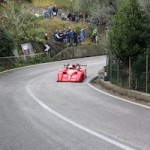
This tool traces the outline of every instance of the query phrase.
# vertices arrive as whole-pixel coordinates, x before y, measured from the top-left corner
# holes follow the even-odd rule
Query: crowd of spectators
[[[50,6],[46,9],[43,11],[43,17],[46,18],[57,17],[58,13],[58,7],[56,5],[54,6],[53,7],[51,3]]]
[[[53,37],[55,41],[66,44],[68,43],[69,46],[76,45],[76,47],[79,43],[80,44],[85,41],[86,37],[86,29],[84,28],[82,28],[78,33],[75,29],[73,30],[69,28],[68,30],[64,29],[63,31],[59,30],[59,31],[57,30],[54,32]]]
[[[83,43],[86,39],[87,34],[85,26],[84,28],[80,29],[80,31],[76,31],[76,29],[73,29],[75,30],[69,28],[67,31],[67,29],[61,30],[55,30],[55,32],[53,34],[53,39],[57,42],[64,44],[68,44],[70,46],[76,45],[76,47],[79,43],[79,45]],[[98,41],[98,32],[96,27],[95,29],[93,29],[91,37],[91,42],[96,43],[97,45]],[[44,37],[45,41],[48,41],[49,39],[48,35],[46,32]]]
[[[66,21],[70,21],[77,22],[82,21],[86,18],[85,17],[82,13],[76,14],[78,13],[73,13],[69,12],[68,14],[62,13],[61,15],[61,19]]]
[[[102,21],[98,18],[91,18],[91,16],[86,13],[87,14],[83,14],[80,12],[79,14],[74,12],[70,12],[67,14],[64,12],[63,12],[60,17],[62,20],[66,21],[70,21],[75,22],[84,21],[88,23],[88,24],[92,23],[97,25],[102,24]],[[43,11],[43,16],[44,18],[48,18],[57,17],[58,15],[58,7],[56,5],[54,6],[53,7],[51,3],[50,6],[46,9]]]
[[[61,30],[55,30],[54,34],[53,35],[53,39],[57,42],[63,43],[64,44],[68,44],[69,46],[76,45],[80,44],[85,41],[86,37],[86,30],[87,29],[83,28],[79,31],[74,30],[76,29],[70,29],[70,27],[67,31],[67,29]],[[68,12],[68,14],[67,14],[63,12],[59,17],[63,20],[66,21],[70,21],[75,22],[84,21],[90,24],[92,23],[97,25],[102,24],[102,21],[98,18],[90,18],[92,17],[87,14],[88,13],[84,14],[80,13]],[[58,15],[58,9],[56,5],[54,6],[53,7],[51,3],[50,6],[46,9],[43,12],[43,16],[44,18],[48,18],[57,17]],[[91,37],[91,41],[96,43],[97,45],[98,41],[98,33],[96,27],[92,32]],[[46,42],[48,40],[48,36],[46,32],[44,39],[45,38]]]
[[[97,25],[102,24],[102,21],[98,18],[91,18],[91,16],[87,14],[87,13],[83,15],[82,13],[78,13],[80,14],[76,13],[72,12],[74,13],[70,12],[69,12],[67,16],[65,13],[62,13],[61,15],[61,19],[67,21],[71,21],[75,22],[84,21],[88,23],[88,24],[92,23]]]

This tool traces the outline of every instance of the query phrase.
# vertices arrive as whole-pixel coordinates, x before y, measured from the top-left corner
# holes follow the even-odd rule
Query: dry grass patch
[[[33,5],[36,7],[47,7],[51,4],[54,5],[56,5],[60,8],[66,8],[71,6],[71,4],[70,0],[32,0]]]

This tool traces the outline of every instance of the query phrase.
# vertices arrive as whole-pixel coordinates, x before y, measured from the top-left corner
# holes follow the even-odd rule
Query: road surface
[[[123,101],[96,90],[90,86],[89,81],[94,75],[97,75],[99,69],[104,67],[106,60],[106,56],[100,56],[98,57],[91,57],[80,59],[63,61],[38,65],[23,68],[7,72],[0,74],[0,150],[117,150],[126,149],[131,150],[135,149],[140,150],[150,150],[150,109],[146,107],[140,106]],[[82,83],[56,83],[58,70],[64,66],[62,65],[69,62],[74,62],[76,63],[87,64],[87,79]]]

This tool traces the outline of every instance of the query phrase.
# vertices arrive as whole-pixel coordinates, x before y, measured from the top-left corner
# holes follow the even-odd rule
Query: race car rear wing
[[[73,64],[72,65],[77,66],[86,66],[87,68],[87,65],[85,64],[80,64],[76,63],[78,64]],[[68,64],[64,64],[64,68],[65,67],[70,65],[72,64]]]

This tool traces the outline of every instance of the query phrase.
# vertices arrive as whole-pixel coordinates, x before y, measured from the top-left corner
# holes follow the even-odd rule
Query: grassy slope
[[[28,33],[32,39],[33,39],[37,42],[43,42],[44,38],[44,34],[47,33],[50,38],[51,39],[55,31],[56,30],[60,30],[69,29],[69,26],[72,29],[76,29],[78,32],[81,28],[86,27],[86,29],[88,29],[88,25],[84,22],[74,23],[70,21],[63,21],[59,18],[53,18],[45,19],[41,17],[37,18],[35,18],[32,22],[33,25],[31,25],[27,32],[29,32]],[[52,2],[55,1],[55,4],[59,7],[60,7],[62,3],[66,6],[68,1],[70,2],[70,0],[32,0],[34,1],[34,11],[38,13],[39,9],[42,13],[43,8],[41,8],[42,4],[43,6],[45,5],[50,3],[48,2]],[[88,45],[90,42],[89,38],[84,44],[84,45]],[[30,4],[31,10],[33,6],[31,5]],[[76,0],[72,0],[74,1]]]
[[[62,19],[57,18],[49,19],[37,18],[35,21],[36,26],[33,27],[32,31],[36,32],[36,37],[40,39],[42,39],[44,34],[46,33],[44,32],[47,32],[49,37],[52,37],[54,32],[56,29],[59,30],[69,29],[69,27],[72,29],[76,29],[77,31],[82,28],[84,27],[88,28],[87,24],[83,22],[76,23],[65,21],[60,20]],[[38,7],[48,7],[51,3],[52,5],[56,5],[60,8],[66,8],[66,9],[71,6],[71,1],[69,0],[32,0],[33,4],[33,5],[35,8]],[[72,0],[73,3],[76,0]],[[89,43],[88,39],[86,43]]]

